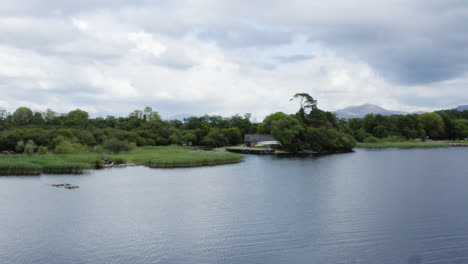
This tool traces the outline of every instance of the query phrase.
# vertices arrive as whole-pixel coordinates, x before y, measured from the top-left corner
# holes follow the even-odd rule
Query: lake
[[[353,153],[299,157],[247,156],[244,163],[220,166],[177,169],[151,169],[143,167],[118,168],[95,171],[82,175],[52,175],[13,177],[0,177],[0,263],[14,264],[113,263],[374,263],[468,263],[468,148],[442,148],[438,149],[412,149],[358,150]],[[79,185],[79,189],[71,190],[49,187],[54,183],[69,183]]]

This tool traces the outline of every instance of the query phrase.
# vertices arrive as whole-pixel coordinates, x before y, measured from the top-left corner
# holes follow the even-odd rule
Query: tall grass
[[[17,155],[0,155],[0,175],[37,175],[41,173],[70,174],[77,174],[89,169],[102,167],[102,162],[97,153],[80,153],[76,154],[58,154],[36,155],[27,155],[23,154]]]
[[[118,163],[132,163],[157,168],[189,167],[232,163],[239,162],[243,159],[243,155],[226,152],[192,150],[188,147],[168,146],[170,147],[144,147],[138,148],[126,153],[111,155],[107,158]],[[42,173],[69,174],[74,174],[83,173],[85,170],[99,168],[103,168],[103,161],[99,153],[93,152],[88,153],[68,154],[24,155],[26,154],[12,155],[0,155],[0,175],[38,175]]]
[[[167,147],[140,147],[128,153],[114,155],[108,158],[111,160],[125,160],[129,162],[156,168],[192,167],[197,166],[202,166],[224,164],[240,162],[243,158],[243,155],[233,153],[212,151],[192,150],[188,147],[171,146]]]
[[[444,142],[380,142],[376,143],[358,143],[357,146],[359,148],[432,148],[449,147],[449,144]]]
[[[19,160],[17,161],[5,162],[4,164],[3,159],[1,163],[0,161],[0,175],[38,175],[40,174],[42,170],[42,166],[38,164],[30,163]]]

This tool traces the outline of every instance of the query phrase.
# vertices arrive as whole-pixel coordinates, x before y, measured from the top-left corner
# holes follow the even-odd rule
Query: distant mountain
[[[463,106],[458,106],[456,109],[459,111],[463,111],[468,110],[468,105],[461,105]]]
[[[335,111],[333,112],[340,118],[359,118],[363,117],[368,114],[377,114],[386,115],[404,114],[408,114],[407,112],[395,111],[388,110],[379,106],[371,104],[363,104],[365,105],[347,107],[343,109]]]

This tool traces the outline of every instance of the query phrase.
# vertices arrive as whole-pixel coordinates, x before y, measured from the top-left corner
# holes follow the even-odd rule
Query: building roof
[[[246,134],[244,138],[244,142],[252,142],[269,141],[275,141],[275,139],[272,135],[258,134]]]

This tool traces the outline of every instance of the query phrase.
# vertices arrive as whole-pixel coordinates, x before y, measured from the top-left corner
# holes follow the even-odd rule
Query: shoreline
[[[134,166],[145,166],[151,168],[182,168],[206,166],[212,166],[238,163],[244,161],[244,156],[239,154],[211,151],[203,151],[193,150],[187,147],[173,146],[160,146],[156,147],[141,147],[133,150],[127,153],[113,154],[106,155],[94,152],[69,154],[49,154],[41,155],[37,154],[31,155],[22,154],[12,155],[0,155],[0,176],[55,174],[81,174],[91,170],[107,168],[114,168]]]
[[[102,168],[98,168],[95,170],[104,169],[123,168],[130,167],[134,167],[141,166],[151,168],[187,168],[194,167],[215,166],[220,165],[233,164],[242,162],[244,159],[243,157],[242,159],[236,160],[219,161],[213,162],[206,162],[188,163],[174,164],[170,163],[162,164],[141,164],[135,163],[113,164],[107,164]]]
[[[356,148],[373,149],[394,148],[443,148],[452,147],[449,142],[436,142],[430,141],[432,142],[391,142],[369,143],[358,143],[356,147]]]

